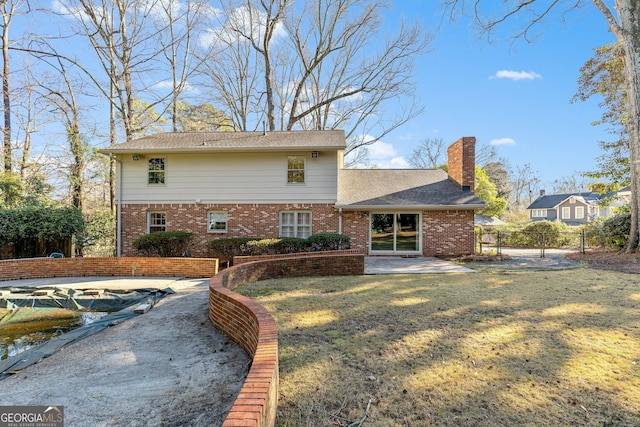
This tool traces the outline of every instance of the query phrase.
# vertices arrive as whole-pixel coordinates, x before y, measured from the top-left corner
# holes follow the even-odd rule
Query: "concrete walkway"
[[[475,271],[448,261],[436,258],[428,257],[404,257],[382,256],[377,256],[373,257],[365,257],[365,274],[421,274],[444,273],[474,273]]]

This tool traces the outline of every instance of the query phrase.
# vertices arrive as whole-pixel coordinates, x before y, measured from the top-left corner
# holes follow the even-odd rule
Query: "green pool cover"
[[[121,291],[117,290],[80,290],[53,288],[10,288],[0,290],[0,335],[3,328],[14,328],[21,323],[37,322],[46,313],[55,308],[85,312],[92,311],[106,311],[112,313],[100,319],[58,336],[9,358],[0,361],[0,380],[48,357],[69,344],[80,340],[111,326],[138,315],[135,308],[142,304],[154,305],[161,298],[174,292],[168,288],[163,290],[151,288]]]

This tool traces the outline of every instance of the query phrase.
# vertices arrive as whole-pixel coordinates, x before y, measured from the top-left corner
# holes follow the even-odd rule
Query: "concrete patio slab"
[[[475,271],[448,261],[431,257],[404,257],[382,256],[365,257],[365,274],[422,274],[445,273],[474,273]]]

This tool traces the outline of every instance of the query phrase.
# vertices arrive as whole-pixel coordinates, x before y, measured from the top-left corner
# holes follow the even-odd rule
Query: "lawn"
[[[280,375],[279,426],[497,426],[640,426],[640,276],[636,275],[581,268],[561,271],[432,275],[395,275],[309,278],[265,281],[244,286],[239,291],[263,304],[277,320],[279,331]]]

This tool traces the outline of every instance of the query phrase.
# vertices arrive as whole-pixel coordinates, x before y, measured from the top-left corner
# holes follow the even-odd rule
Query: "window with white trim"
[[[570,219],[571,217],[571,208],[569,207],[563,207],[561,213],[561,218],[564,219]]]
[[[148,232],[150,234],[156,232],[163,231],[167,231],[166,212],[148,212],[147,216]]]
[[[305,156],[295,156],[287,156],[287,161],[288,165],[287,170],[287,183],[292,184],[301,184],[305,183]]]
[[[575,209],[575,218],[578,219],[584,219],[584,207],[582,206],[577,206]]]
[[[228,230],[228,212],[224,211],[212,211],[208,213],[208,232],[217,233],[226,233]]]
[[[148,184],[153,185],[165,185],[165,167],[166,166],[164,158],[148,158]]]
[[[311,218],[311,211],[282,211],[280,214],[280,237],[291,237],[306,238],[312,235]]]
[[[545,209],[533,209],[532,212],[532,218],[546,218],[547,216],[547,210]]]

